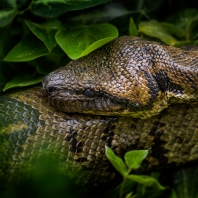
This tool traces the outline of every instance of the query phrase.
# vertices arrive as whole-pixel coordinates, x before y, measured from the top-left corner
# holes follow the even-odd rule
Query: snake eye
[[[56,87],[51,86],[47,88],[47,92],[48,94],[52,94],[58,89]]]
[[[86,89],[84,93],[85,96],[90,97],[94,97],[95,94],[93,90],[89,89]]]

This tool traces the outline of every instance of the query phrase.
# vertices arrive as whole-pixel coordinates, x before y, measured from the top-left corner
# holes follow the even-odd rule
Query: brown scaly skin
[[[106,145],[113,149],[116,154],[121,157],[128,151],[135,149],[148,149],[149,153],[143,165],[142,169],[160,168],[171,165],[178,165],[193,161],[198,159],[198,104],[175,104],[164,110],[157,116],[146,119],[141,119],[126,117],[112,117],[77,114],[68,114],[57,111],[47,102],[47,97],[40,88],[35,88],[29,90],[0,97],[0,164],[1,176],[12,182],[20,179],[20,175],[27,175],[34,167],[38,162],[41,156],[50,156],[60,168],[62,172],[68,174],[72,177],[76,178],[76,182],[80,185],[84,185],[88,183],[95,185],[107,183],[111,182],[115,175],[114,170],[104,154],[104,146]]]
[[[18,180],[22,174],[26,175],[34,168],[34,164],[38,162],[41,156],[50,156],[57,164],[63,172],[70,175],[75,178],[77,183],[81,185],[88,183],[95,185],[111,182],[115,176],[115,172],[110,163],[104,155],[104,145],[111,147],[118,156],[123,157],[126,152],[135,149],[148,149],[149,153],[143,164],[142,169],[158,168],[171,165],[178,165],[193,161],[198,159],[198,104],[191,102],[187,103],[171,104],[168,108],[163,110],[157,115],[144,119],[128,117],[118,116],[118,117],[94,115],[62,113],[54,108],[48,103],[48,99],[58,108],[63,107],[71,111],[82,110],[80,102],[82,98],[85,108],[92,112],[91,107],[95,108],[94,113],[101,109],[101,112],[110,108],[119,112],[123,112],[124,107],[128,108],[126,102],[129,98],[120,102],[121,92],[108,92],[113,83],[110,83],[113,78],[118,80],[123,78],[126,69],[122,66],[115,77],[112,77],[115,67],[104,66],[110,54],[114,55],[112,61],[117,62],[120,60],[120,66],[129,59],[119,59],[119,53],[109,47],[114,45],[115,41],[102,48],[97,50],[91,55],[70,63],[66,68],[63,68],[51,74],[44,79],[44,86],[51,95],[47,97],[45,93],[39,88],[30,89],[26,91],[5,95],[0,97],[0,172],[2,177],[9,181]],[[152,101],[165,93],[167,97],[177,92],[181,99],[181,93],[191,93],[191,99],[196,101],[196,89],[197,83],[191,71],[187,75],[181,75],[182,83],[179,87],[176,81],[181,79],[178,77],[171,80],[172,73],[162,70],[167,73],[167,77],[169,84],[169,90],[165,90],[165,87],[156,81],[148,81],[143,74],[138,74],[143,77],[138,79],[145,84],[135,86],[137,78],[132,72],[132,76],[135,83],[133,87],[133,80],[127,87],[137,91],[141,88],[147,93],[156,93],[156,97],[150,100],[152,105]],[[122,37],[116,40],[119,42],[118,48],[125,58],[128,56],[120,48],[131,41],[136,43],[140,42],[139,46],[143,43],[165,49],[167,53],[173,54],[175,50],[178,55],[183,53],[183,57],[190,57],[196,52],[189,53],[159,44],[129,37]],[[99,92],[95,91],[95,96],[108,96],[117,95],[116,103],[112,99],[99,99],[95,100],[91,97],[93,92],[87,89],[93,89],[97,87],[93,82],[100,82],[104,84],[105,81],[111,84],[104,85],[104,93],[100,87],[98,87]],[[65,105],[60,98],[72,96],[72,100],[69,100]],[[193,89],[187,90],[188,84],[184,80],[191,82],[194,80]],[[86,68],[85,63],[98,63],[96,69],[91,66]],[[138,98],[147,98],[144,93],[136,92]],[[187,59],[192,60],[189,58],[184,58],[183,62],[178,59],[178,64],[185,64]],[[77,89],[72,91],[72,83],[74,88],[79,87],[86,90]],[[150,85],[153,85],[155,91],[145,91],[151,89]],[[106,49],[107,55],[103,54],[103,49]],[[84,96],[79,93],[87,91]],[[130,109],[134,110],[132,102]],[[121,90],[122,82],[120,86],[117,90]],[[131,78],[126,73],[125,77]],[[77,106],[71,107],[73,103]],[[96,71],[99,76],[96,78]],[[176,60],[173,56],[171,60]],[[143,115],[137,113],[133,115]],[[139,105],[141,108],[145,105]],[[103,56],[104,62],[101,61]],[[97,56],[93,56],[95,52]],[[126,86],[124,90],[128,90]],[[179,88],[179,91],[174,89]]]
[[[147,118],[158,114],[172,103],[197,102],[198,92],[198,51],[193,51],[189,52],[173,47],[164,45],[156,42],[146,41],[142,39],[134,37],[125,36],[116,39],[85,57],[78,60],[72,61],[65,67],[59,69],[53,72],[44,79],[43,83],[43,87],[47,92],[52,105],[61,111],[66,112],[79,112],[98,115],[123,116],[139,118]]]

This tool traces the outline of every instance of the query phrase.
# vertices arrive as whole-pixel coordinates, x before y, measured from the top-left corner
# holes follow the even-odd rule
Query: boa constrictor
[[[110,182],[116,175],[114,170],[104,154],[105,145],[111,148],[118,156],[123,157],[126,152],[135,149],[148,149],[149,153],[140,169],[145,170],[183,164],[198,159],[198,106],[197,102],[198,88],[198,51],[188,51],[154,42],[132,37],[125,36],[116,39],[86,56],[77,60],[71,61],[68,65],[53,72],[44,78],[42,88],[34,88],[1,96],[0,101],[0,175],[8,181],[18,180],[20,176],[29,173],[42,157],[51,158],[63,172],[75,178],[78,184],[83,185],[90,182],[94,185]]]

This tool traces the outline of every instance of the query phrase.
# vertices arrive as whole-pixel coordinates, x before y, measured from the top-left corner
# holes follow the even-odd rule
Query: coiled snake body
[[[148,169],[170,165],[179,165],[198,159],[198,106],[197,102],[198,84],[198,52],[192,51],[186,51],[154,42],[146,41],[139,38],[127,37],[121,37],[109,43],[85,57],[71,62],[65,67],[59,69],[45,77],[43,81],[43,89],[34,88],[0,97],[0,174],[9,181],[19,179],[20,175],[32,170],[41,156],[50,156],[58,165],[62,171],[71,170],[72,177],[77,177],[76,182],[82,185],[90,181],[95,185],[111,181],[114,177],[115,173],[104,153],[104,146],[106,145],[113,149],[116,154],[121,157],[128,151],[135,149],[148,149],[149,153],[141,169]]]

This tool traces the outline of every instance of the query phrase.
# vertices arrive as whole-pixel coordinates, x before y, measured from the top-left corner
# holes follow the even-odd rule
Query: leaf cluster
[[[184,6],[177,12],[170,12],[168,16],[166,11],[163,20],[159,13],[170,6],[166,4],[164,0],[156,0],[152,1],[140,0],[125,1],[114,0],[111,4],[110,0],[58,0],[1,0],[0,5],[0,92],[15,87],[22,87],[36,84],[42,81],[42,77],[57,68],[66,64],[72,59],[77,59],[88,54],[120,35],[125,35],[140,36],[148,39],[161,41],[169,45],[180,46],[186,44],[194,44],[198,43],[198,37],[197,33],[198,27],[198,9]],[[183,5],[181,0],[179,5]]]
[[[116,156],[112,150],[110,148],[106,147],[106,155],[107,157],[115,168],[123,177],[123,181],[120,185],[115,188],[113,194],[114,192],[115,198],[119,193],[119,197],[121,198],[125,195],[126,198],[140,198],[147,197],[149,196],[150,198],[159,197],[163,192],[164,191],[168,189],[170,190],[169,187],[165,187],[160,184],[157,179],[159,175],[158,173],[152,173],[151,176],[146,175],[142,175],[130,174],[133,170],[140,168],[142,162],[148,154],[148,150],[135,150],[127,152],[124,157],[125,160],[125,164],[122,159]],[[166,197],[169,198],[177,198],[176,193],[175,195],[174,189],[171,189],[171,193]]]

